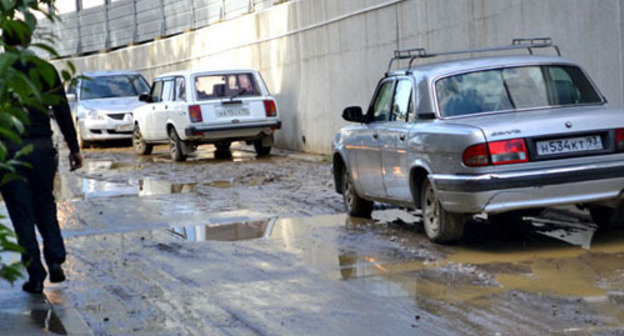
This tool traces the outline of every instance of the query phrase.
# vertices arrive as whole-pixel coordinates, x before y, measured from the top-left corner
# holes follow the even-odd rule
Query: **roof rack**
[[[550,37],[541,37],[537,38],[519,38],[513,39],[510,45],[472,49],[449,51],[443,52],[429,53],[423,48],[416,48],[401,50],[394,50],[394,56],[390,62],[387,73],[390,72],[395,61],[410,59],[408,69],[412,68],[414,62],[418,59],[435,57],[440,56],[461,54],[470,53],[506,51],[512,50],[527,49],[529,54],[533,55],[533,49],[544,48],[554,48],[558,56],[562,56],[560,50],[557,46],[553,44]]]

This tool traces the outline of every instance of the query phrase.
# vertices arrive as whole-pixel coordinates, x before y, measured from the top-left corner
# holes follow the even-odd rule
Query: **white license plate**
[[[251,115],[249,109],[243,108],[237,108],[233,109],[229,109],[217,110],[216,113],[217,117],[219,118],[240,117],[247,116]]]
[[[604,149],[601,137],[597,135],[589,136],[557,139],[544,141],[540,141],[536,142],[538,155],[552,155],[570,153],[598,150]]]
[[[126,125],[119,125],[115,126],[115,131],[118,132],[129,132],[133,131],[133,126],[132,124],[128,124]]]

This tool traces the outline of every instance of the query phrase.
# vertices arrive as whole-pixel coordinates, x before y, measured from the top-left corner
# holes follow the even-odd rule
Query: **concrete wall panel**
[[[173,70],[206,68],[255,67],[261,71],[269,88],[278,100],[284,124],[276,139],[279,146],[322,153],[329,152],[331,138],[339,128],[346,124],[340,117],[343,108],[352,105],[367,107],[376,84],[383,74],[394,49],[422,46],[435,51],[507,44],[515,37],[551,36],[566,56],[582,63],[614,107],[621,107],[624,100],[622,39],[624,0],[406,0],[392,2],[388,0],[299,0],[286,3],[247,15],[172,37],[97,55],[73,58],[79,69],[139,69],[150,79],[159,74]],[[195,19],[198,24],[219,20],[220,1],[208,0],[195,0]],[[138,25],[143,35],[160,29],[160,20],[154,17],[150,25]],[[241,0],[237,6],[246,11],[249,2]],[[144,0],[140,0],[143,10],[149,10]]]

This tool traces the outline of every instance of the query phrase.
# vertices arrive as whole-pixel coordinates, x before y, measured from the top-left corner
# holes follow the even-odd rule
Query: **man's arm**
[[[59,102],[53,106],[52,106],[55,119],[68,146],[71,154],[80,152],[77,137],[77,136],[69,105],[66,97],[64,88],[57,72],[52,94],[58,96]]]

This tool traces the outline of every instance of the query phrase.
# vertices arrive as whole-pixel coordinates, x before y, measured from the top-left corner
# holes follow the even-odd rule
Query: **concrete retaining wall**
[[[293,0],[260,11],[169,38],[105,53],[72,59],[80,70],[125,69],[139,69],[149,78],[168,71],[183,69],[214,69],[236,67],[255,67],[261,71],[272,93],[277,97],[284,125],[277,138],[279,146],[319,153],[329,153],[331,140],[336,131],[346,123],[340,117],[343,107],[350,105],[367,105],[375,85],[383,74],[394,49],[423,46],[431,51],[508,44],[513,37],[551,36],[566,56],[582,63],[614,107],[620,107],[624,101],[622,40],[624,0]]]

